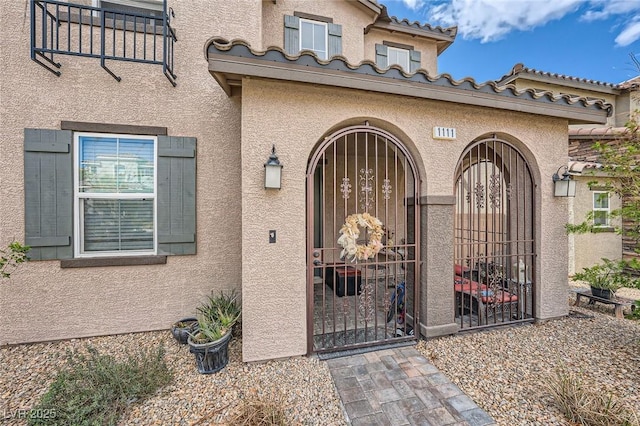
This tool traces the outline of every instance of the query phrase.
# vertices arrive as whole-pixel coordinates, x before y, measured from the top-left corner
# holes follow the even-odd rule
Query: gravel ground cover
[[[122,357],[128,350],[135,352],[138,347],[157,348],[161,343],[166,351],[166,359],[174,374],[174,381],[149,400],[133,405],[121,420],[121,425],[194,425],[227,424],[241,399],[249,397],[261,397],[274,394],[281,395],[285,402],[287,413],[292,424],[315,425],[344,425],[346,421],[326,363],[313,358],[299,357],[262,363],[245,364],[241,362],[241,338],[234,337],[229,346],[230,361],[224,370],[208,376],[197,373],[194,356],[189,353],[188,346],[178,345],[168,331],[163,331],[83,339],[0,348],[0,414],[4,414],[3,426],[26,424],[25,420],[10,418],[16,410],[27,410],[34,406],[54,379],[56,370],[66,363],[66,350],[83,350],[89,344],[100,352]]]
[[[614,319],[611,307],[599,309],[570,308],[576,313],[567,318],[535,325],[517,326],[419,342],[418,349],[501,425],[569,425],[541,386],[554,372],[557,366],[566,366],[581,372],[584,382],[605,392],[612,392],[630,406],[640,410],[640,322]],[[178,345],[167,331],[161,331],[0,348],[0,414],[4,415],[3,425],[25,424],[23,420],[8,417],[16,410],[27,410],[34,406],[53,380],[58,369],[65,364],[67,350],[83,350],[88,343],[100,352],[120,357],[140,346],[154,348],[162,344],[166,350],[167,361],[174,373],[174,382],[147,401],[133,405],[122,421],[122,425],[167,425],[228,424],[232,412],[243,398],[277,393],[283,396],[292,424],[317,425],[345,425],[345,420],[327,365],[314,358],[300,357],[257,364],[241,363],[241,338],[235,337],[230,344],[230,362],[224,370],[211,376],[197,373],[194,359],[187,346]],[[640,297],[640,293],[630,292],[625,297]]]
[[[588,308],[571,307],[572,314],[566,318],[533,325],[524,325],[466,334],[420,342],[417,349],[426,357],[501,425],[572,425],[554,405],[544,386],[555,374],[558,367],[565,367],[579,374],[583,384],[605,393],[610,393],[621,399],[628,407],[640,413],[640,322],[615,318],[611,307]],[[629,290],[625,292],[626,297],[640,297],[638,290]],[[573,303],[576,297],[570,297],[569,302]]]

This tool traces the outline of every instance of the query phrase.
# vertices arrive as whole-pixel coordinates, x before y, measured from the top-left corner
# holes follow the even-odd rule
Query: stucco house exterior
[[[6,65],[2,94],[1,150],[5,165],[2,169],[1,244],[17,239],[30,244],[32,260],[0,285],[1,317],[0,345],[163,329],[177,319],[195,313],[195,306],[211,291],[238,289],[243,297],[243,360],[247,362],[356,348],[454,334],[463,329],[550,319],[566,315],[567,256],[566,237],[567,198],[554,198],[552,176],[567,160],[568,125],[605,124],[613,111],[608,102],[464,79],[456,82],[437,68],[438,56],[455,41],[456,30],[389,17],[383,5],[373,0],[338,1],[254,0],[196,2],[140,0],[79,0],[73,3],[38,1],[3,4],[3,25],[11,27],[0,42]],[[280,188],[265,187],[265,164],[273,154],[282,166]]]
[[[522,64],[516,64],[509,73],[498,80],[498,84],[513,84],[520,89],[531,89],[594,99],[601,99],[612,106],[612,113],[605,125],[589,124],[570,124],[568,142],[569,160],[566,170],[576,182],[576,196],[569,199],[569,223],[581,223],[589,212],[593,212],[601,232],[569,235],[569,275],[600,262],[602,258],[616,260],[635,255],[633,244],[614,231],[621,226],[620,219],[606,218],[606,213],[621,207],[623,200],[607,191],[604,185],[611,177],[602,172],[597,153],[592,147],[595,142],[611,143],[624,138],[628,133],[625,125],[635,111],[640,110],[640,76],[618,84],[614,84],[542,71],[526,67]],[[604,184],[600,186],[588,184],[595,181]]]

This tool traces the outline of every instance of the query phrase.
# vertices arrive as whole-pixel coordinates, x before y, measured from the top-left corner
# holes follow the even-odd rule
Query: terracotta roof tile
[[[636,89],[634,90],[640,89],[640,75],[623,82],[619,84],[619,87],[623,89]]]
[[[569,161],[567,166],[569,174],[581,174],[583,171],[588,170],[593,171],[601,169],[604,166],[600,163],[595,162],[579,161]]]
[[[590,138],[606,138],[608,139],[623,136],[629,133],[629,129],[625,127],[613,127],[609,126],[607,127],[573,128],[569,128],[569,138],[581,138],[585,139]]]
[[[376,20],[376,22],[390,22],[402,26],[419,30],[430,33],[438,33],[450,37],[455,38],[457,31],[457,26],[445,28],[439,26],[433,26],[427,23],[421,23],[417,21],[412,22],[405,18],[401,20],[394,16],[389,16],[386,6],[383,5],[381,14]]]
[[[335,56],[328,60],[319,59],[312,51],[303,51],[297,55],[290,56],[280,47],[270,47],[265,51],[257,51],[252,49],[249,43],[244,40],[238,39],[230,41],[220,37],[213,37],[205,44],[205,51],[207,55],[216,54],[222,54],[234,57],[257,59],[269,62],[287,63],[314,69],[323,69],[333,72],[339,71],[411,83],[418,83],[428,86],[461,90],[479,93],[491,94],[514,99],[543,102],[561,105],[574,106],[605,111],[611,115],[612,105],[599,99],[590,99],[567,95],[557,95],[547,91],[543,92],[532,89],[519,90],[512,84],[501,85],[494,81],[490,81],[480,84],[470,77],[455,81],[449,74],[442,74],[435,76],[430,76],[426,70],[421,69],[413,73],[406,73],[398,64],[381,70],[372,60],[365,60],[357,64],[351,64],[344,56]]]
[[[530,75],[544,77],[555,80],[559,80],[563,83],[580,83],[601,88],[614,89],[621,89],[620,85],[582,78],[564,75],[556,73],[547,72],[526,67],[521,63],[517,63],[509,73],[505,75],[496,82],[501,83],[507,83],[519,76],[524,75]]]

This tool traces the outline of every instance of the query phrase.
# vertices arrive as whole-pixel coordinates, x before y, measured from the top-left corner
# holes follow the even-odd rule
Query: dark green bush
[[[160,388],[172,381],[172,375],[164,359],[164,350],[161,346],[156,351],[144,350],[134,355],[128,353],[126,361],[118,362],[113,356],[100,354],[93,347],[87,347],[88,355],[68,352],[68,367],[58,372],[55,380],[39,403],[32,411],[45,410],[49,413],[55,413],[52,418],[46,419],[31,418],[28,422],[32,425],[115,425],[122,414],[129,405],[152,395]]]

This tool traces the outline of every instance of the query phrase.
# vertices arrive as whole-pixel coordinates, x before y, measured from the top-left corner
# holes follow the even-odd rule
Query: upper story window
[[[412,46],[398,43],[385,41],[383,44],[375,44],[376,54],[376,65],[380,68],[387,68],[393,65],[400,65],[406,72],[415,73],[421,66],[421,53]]]
[[[93,6],[128,13],[141,13],[147,15],[162,17],[163,9],[163,0],[93,0]]]
[[[609,218],[610,210],[609,198],[610,198],[609,192],[599,191],[594,191],[593,194],[593,216],[594,226],[601,227],[606,227],[610,226],[610,222]]]
[[[325,17],[307,14],[300,12],[295,12],[294,15],[284,15],[284,49],[287,54],[292,55],[298,55],[301,50],[311,50],[321,59],[327,60],[336,55],[342,55],[342,32],[341,25],[334,24],[332,18]]]
[[[410,69],[409,50],[392,47],[388,47],[388,67],[395,64],[400,65],[403,69],[408,70]]]
[[[300,36],[299,38],[300,50],[311,50],[315,52],[320,59],[327,59],[327,40],[328,36],[326,23],[313,21],[304,19],[300,19]]]

